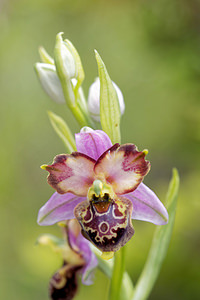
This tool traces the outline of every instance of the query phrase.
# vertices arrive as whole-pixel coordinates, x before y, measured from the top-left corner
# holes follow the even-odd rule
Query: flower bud
[[[72,79],[72,78],[76,78],[78,82],[79,87],[80,86],[80,82],[82,82],[84,78],[84,73],[79,55],[77,51],[73,45],[69,40],[64,40],[63,42],[62,35],[64,33],[60,33],[56,35],[55,56],[55,62],[58,75],[61,81],[68,81]]]
[[[49,96],[51,99],[58,103],[64,104],[65,102],[65,100],[62,88],[60,81],[56,72],[56,69],[54,65],[45,63],[36,63],[35,66],[35,68],[37,75],[44,90]]]
[[[91,85],[89,89],[88,100],[88,109],[93,119],[99,122],[100,120],[100,81],[98,76],[92,85]],[[125,107],[123,95],[121,91],[117,85],[112,81],[114,87],[116,91],[120,107],[121,116],[124,113]]]

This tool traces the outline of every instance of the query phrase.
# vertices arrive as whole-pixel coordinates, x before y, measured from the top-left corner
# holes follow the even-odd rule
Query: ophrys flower
[[[168,220],[168,215],[166,209],[154,193],[142,183],[143,178],[148,172],[150,168],[150,163],[144,159],[148,151],[146,150],[139,152],[134,144],[113,145],[107,135],[102,131],[83,128],[79,134],[76,134],[76,141],[77,151],[70,154],[64,154],[56,156],[52,165],[44,165],[41,167],[49,172],[48,183],[57,191],[41,209],[38,216],[38,223],[41,225],[50,225],[60,221],[76,217],[81,225],[83,235],[93,243],[98,248],[103,252],[114,252],[120,249],[134,234],[134,230],[130,218],[148,221],[158,225],[166,224]]]
[[[49,293],[52,300],[68,299],[69,300],[73,298],[77,291],[78,285],[78,275],[82,275],[82,283],[85,285],[89,285],[93,283],[92,278],[93,280],[94,271],[98,264],[97,259],[95,255],[90,248],[90,244],[81,234],[80,229],[81,229],[76,219],[72,219],[62,223],[61,226],[63,230],[64,235],[64,239],[58,238],[54,236],[47,234],[43,235],[39,237],[37,243],[41,245],[45,245],[50,246],[52,250],[61,255],[63,262],[63,264],[52,277],[49,284]]]

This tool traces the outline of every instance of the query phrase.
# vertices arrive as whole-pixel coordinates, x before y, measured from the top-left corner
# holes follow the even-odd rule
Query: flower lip
[[[74,213],[80,224],[81,225],[84,236],[90,240],[95,246],[103,252],[113,252],[117,251],[124,245],[128,242],[134,233],[134,230],[131,222],[132,204],[130,200],[121,197],[116,199],[111,199],[111,201],[105,201],[102,206],[101,202],[96,201],[96,203],[85,201],[76,206]]]

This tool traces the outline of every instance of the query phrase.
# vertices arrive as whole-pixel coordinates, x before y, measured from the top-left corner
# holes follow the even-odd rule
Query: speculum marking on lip
[[[111,251],[116,251],[120,249],[132,236],[134,234],[134,230],[131,222],[132,206],[132,202],[125,198],[117,198],[116,200],[100,201],[96,199],[93,201],[81,203],[75,208],[75,214],[81,226],[85,236],[94,243],[97,248],[104,252]],[[93,217],[88,221],[87,216],[92,215]]]

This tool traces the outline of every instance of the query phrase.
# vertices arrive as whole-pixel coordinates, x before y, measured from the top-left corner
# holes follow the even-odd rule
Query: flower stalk
[[[120,295],[122,287],[122,283],[125,270],[125,247],[123,247],[117,252],[116,253],[114,259],[114,265],[113,269],[112,276],[111,280],[109,293],[108,300],[120,300]]]
[[[42,63],[37,63],[35,67],[37,75],[44,90],[53,100],[59,103],[66,103],[69,108],[82,128],[80,132],[75,134],[75,139],[67,124],[62,118],[52,112],[48,112],[50,121],[55,131],[66,146],[67,154],[61,154],[56,156],[51,164],[45,164],[40,167],[49,172],[47,181],[56,191],[38,213],[38,224],[45,226],[57,223],[63,227],[64,239],[58,239],[49,235],[41,237],[38,243],[48,245],[62,256],[63,264],[50,280],[50,296],[52,300],[67,299],[71,300],[76,293],[78,285],[77,276],[82,275],[82,283],[88,285],[92,283],[93,270],[98,266],[111,281],[107,300],[147,300],[157,278],[169,244],[174,222],[179,182],[178,172],[174,170],[167,197],[168,207],[170,219],[168,224],[168,212],[155,193],[142,182],[150,169],[150,162],[146,160],[147,150],[139,151],[135,145],[129,143],[121,145],[120,120],[125,108],[123,96],[116,84],[111,80],[104,63],[97,51],[95,53],[99,76],[90,90],[87,103],[81,86],[85,76],[80,57],[76,49],[70,41],[62,39],[62,33],[58,33],[56,39],[54,58],[49,55],[44,48],[40,47],[39,51]],[[131,279],[125,271],[125,245],[132,237],[135,231],[132,224],[131,219],[141,220],[164,226],[160,226],[156,229],[148,258],[137,284],[134,289]],[[103,130],[94,130],[95,125],[91,117],[100,122]]]
[[[93,246],[93,251],[96,255],[98,262],[98,267],[111,281],[114,274],[114,269],[113,271],[114,265],[114,259],[109,260],[105,260],[101,258],[103,257],[100,255],[98,250],[94,247]],[[134,292],[134,287],[131,279],[127,272],[124,272],[123,275],[121,287],[120,296],[119,300],[131,300]],[[110,296],[110,293],[109,292],[108,297]],[[121,252],[120,250],[118,253]]]

